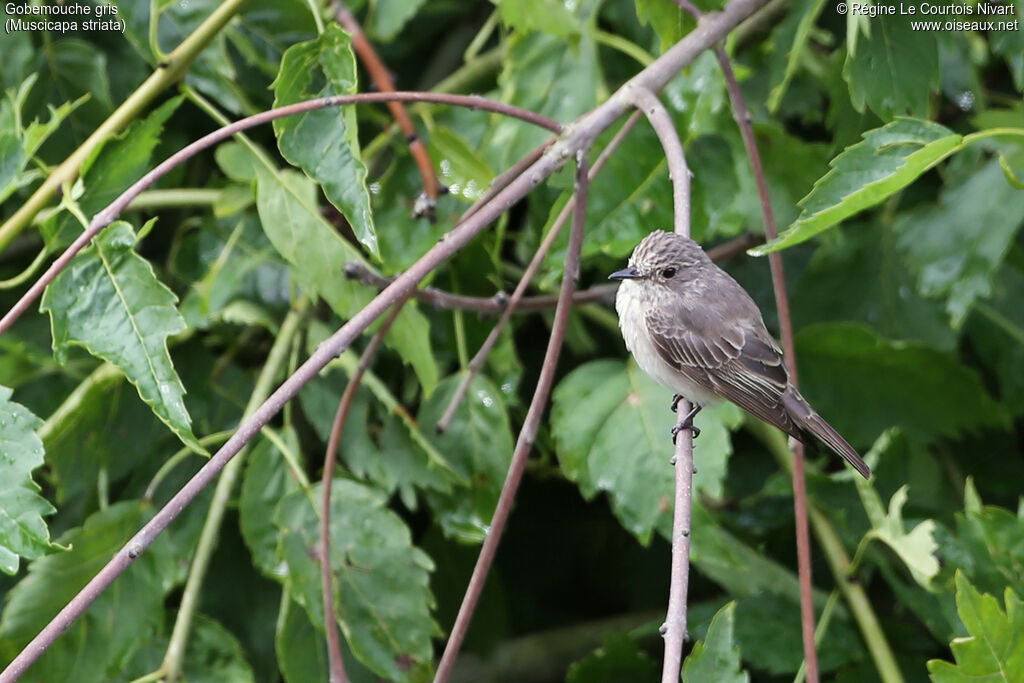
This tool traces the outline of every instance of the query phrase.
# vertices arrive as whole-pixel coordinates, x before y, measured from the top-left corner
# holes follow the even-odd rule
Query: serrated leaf
[[[388,42],[393,40],[416,14],[424,4],[425,0],[375,0],[367,25],[370,34],[381,41]]]
[[[998,160],[992,160],[960,183],[945,185],[935,206],[927,206],[901,216],[895,223],[899,247],[912,271],[917,274],[917,288],[923,296],[945,298],[947,310],[954,328],[960,327],[976,301],[989,297],[992,292],[992,280],[1016,234],[1024,221],[1024,192],[1006,183]]]
[[[150,169],[152,152],[160,141],[164,125],[183,100],[183,95],[168,100],[141,121],[136,123],[120,136],[112,137],[96,147],[82,164],[81,174],[85,192],[78,200],[78,204],[84,215],[91,219],[95,213],[99,212]],[[82,229],[77,220],[65,211],[44,222],[42,231],[48,247],[53,248],[71,240]]]
[[[849,48],[842,74],[850,86],[851,99],[857,110],[863,112],[866,106],[884,119],[902,115],[927,116],[929,94],[939,87],[939,52],[936,31],[916,31],[912,28],[910,15],[901,14],[870,23],[870,35],[860,35]]]
[[[100,233],[91,246],[79,253],[46,289],[42,298],[41,309],[50,313],[55,355],[60,362],[65,363],[70,346],[82,346],[92,354],[116,365],[137,389],[141,398],[166,425],[188,446],[197,452],[206,453],[191,431],[191,420],[183,400],[185,390],[173,366],[167,347],[167,338],[185,329],[185,324],[175,307],[177,297],[157,279],[150,264],[134,252],[135,236],[129,223],[117,221]]]
[[[174,562],[162,538],[138,558],[117,581],[116,589],[103,592],[83,615],[36,662],[23,680],[34,681],[65,680],[72,670],[76,681],[100,683],[121,678],[122,667],[133,654],[153,638],[164,623],[164,601],[174,571]],[[135,500],[115,504],[88,517],[83,525],[60,536],[59,543],[70,548],[67,552],[46,556],[31,564],[28,575],[10,591],[0,624],[0,656],[9,661],[95,574],[136,531],[145,520],[145,506]]]
[[[962,142],[962,136],[938,124],[918,119],[900,118],[884,127],[866,132],[862,141],[847,148],[831,162],[829,172],[817,182],[812,190],[799,204],[804,209],[798,220],[771,242],[751,250],[752,254],[761,255],[800,243],[855,214],[877,204],[914,181],[923,173],[958,149]]]
[[[291,163],[301,168],[323,188],[327,197],[347,219],[356,236],[372,254],[379,257],[379,251],[366,182],[367,170],[361,159],[355,109],[350,106],[325,108],[275,120],[273,124],[281,153]],[[349,36],[336,24],[331,24],[317,39],[292,46],[284,54],[277,79],[273,83],[275,98],[274,106],[278,107],[321,96],[353,94],[357,91],[356,67]]]
[[[12,575],[18,572],[20,556],[30,560],[45,556],[53,548],[43,516],[56,512],[51,504],[40,495],[40,487],[32,478],[32,470],[43,464],[43,444],[35,432],[42,424],[41,420],[24,407],[10,400],[12,393],[11,389],[0,385],[0,571]]]
[[[969,479],[965,491],[965,510],[955,515],[955,534],[948,531],[939,535],[941,543],[940,550],[944,567],[954,567],[982,591],[998,594],[1007,588],[1024,585],[1024,509],[1015,514],[1007,509],[989,505],[983,506],[972,484]]]
[[[722,608],[713,618],[705,640],[696,644],[684,663],[682,677],[683,683],[701,683],[705,681],[714,681],[718,683],[749,683],[750,677],[748,673],[742,670],[742,663],[739,650],[734,641],[734,624],[735,602],[731,602]]]
[[[912,436],[928,440],[942,436],[953,437],[962,433],[1006,424],[1007,413],[985,390],[978,375],[952,355],[920,344],[886,340],[865,326],[836,323],[811,326],[799,332],[796,339],[797,354],[800,359],[801,390],[817,411],[853,445],[871,443],[890,426],[898,426]]]
[[[871,482],[864,480],[855,482],[872,526],[866,537],[876,539],[888,545],[900,558],[920,586],[929,589],[933,578],[939,573],[939,563],[936,557],[938,546],[933,535],[936,527],[935,520],[924,520],[908,532],[905,528],[902,512],[908,496],[908,485],[903,485],[891,497],[887,512],[883,510],[881,500]],[[891,437],[888,432],[880,437],[871,452],[880,452],[888,449]]]
[[[253,171],[257,179],[257,206],[264,231],[275,248],[292,266],[292,273],[304,291],[323,298],[340,317],[348,320],[371,300],[374,292],[358,282],[344,276],[344,263],[363,260],[357,249],[343,239],[324,219],[311,201],[315,188],[307,179],[276,172],[257,161],[247,170],[234,153],[237,172]],[[438,370],[429,342],[429,323],[411,301],[402,310],[385,339],[414,369],[425,393],[429,395],[437,384]]]
[[[650,379],[631,361],[606,360],[584,364],[561,381],[554,391],[551,423],[560,464],[567,477],[578,484],[585,496],[591,497],[600,490],[610,493],[614,512],[624,527],[646,544],[650,541],[653,531],[663,529],[671,520],[674,485],[674,470],[668,463],[673,453],[670,430],[678,417],[669,410],[671,392]],[[721,496],[728,456],[732,451],[729,430],[741,422],[740,411],[729,403],[704,409],[695,419],[702,436],[694,442],[694,461],[698,471],[694,478],[695,489],[714,497]]]
[[[454,470],[471,488],[455,487],[449,495],[428,491],[427,498],[446,534],[466,542],[480,543],[486,536],[508,467],[514,446],[504,395],[488,380],[478,375],[474,378],[447,431],[437,435],[435,428],[463,377],[461,373],[444,379],[430,398],[421,405],[417,419],[425,435],[439,452],[445,455]]]
[[[957,664],[936,660],[928,661],[928,669],[933,683],[976,683],[980,681],[988,683],[1017,683],[1024,669],[1024,608],[1017,594],[1009,587],[1004,593],[1005,611],[1001,609],[995,597],[977,591],[962,572],[956,572],[956,599],[958,612],[970,636],[954,639],[950,645]]]
[[[231,683],[255,683],[255,677],[242,645],[230,631],[217,621],[203,614],[195,614],[191,623],[188,644],[181,665],[182,680]],[[134,679],[159,670],[163,662],[169,642],[169,636],[165,634],[148,642],[121,674],[124,680]]]
[[[401,519],[386,507],[387,500],[381,493],[355,482],[338,479],[333,484],[331,515],[331,565],[334,576],[336,615],[347,641],[358,658],[381,676],[398,681],[420,681],[429,678],[433,654],[432,637],[441,633],[429,614],[434,602],[429,587],[429,573],[434,568],[430,558],[412,544],[409,530]],[[274,517],[282,531],[279,552],[287,567],[286,586],[312,617],[314,624],[323,624],[324,617],[320,589],[320,565],[315,550],[318,546],[320,514],[305,491],[297,491],[285,496],[277,506]],[[322,493],[318,484],[311,493],[318,504]]]

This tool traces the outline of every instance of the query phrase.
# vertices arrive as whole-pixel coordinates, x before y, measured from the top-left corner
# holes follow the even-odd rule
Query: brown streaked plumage
[[[807,402],[790,382],[780,347],[766,329],[760,311],[749,295],[733,278],[713,263],[695,241],[674,233],[656,230],[639,243],[629,260],[629,267],[609,276],[622,281],[615,300],[626,345],[647,375],[700,406],[726,399],[815,449],[817,439],[843,458],[867,479],[872,473],[859,455]]]

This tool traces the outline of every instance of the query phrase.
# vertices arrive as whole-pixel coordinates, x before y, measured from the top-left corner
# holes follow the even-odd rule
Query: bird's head
[[[627,268],[611,274],[608,279],[627,280],[641,280],[660,285],[670,286],[674,283],[687,281],[696,277],[701,266],[709,259],[697,243],[677,233],[662,231],[654,231],[647,236],[637,245],[629,259]]]

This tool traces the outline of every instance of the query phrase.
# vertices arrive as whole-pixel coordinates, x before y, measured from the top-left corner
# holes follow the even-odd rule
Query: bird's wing
[[[672,297],[669,304],[650,309],[646,315],[646,324],[654,345],[662,359],[692,380],[765,421],[796,437],[800,432],[781,403],[781,399],[788,386],[788,373],[783,362],[781,350],[765,329],[759,315],[753,317],[746,311],[720,310],[699,305],[687,306],[685,297]]]

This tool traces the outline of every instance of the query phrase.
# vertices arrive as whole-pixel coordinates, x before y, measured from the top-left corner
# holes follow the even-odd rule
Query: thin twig
[[[575,206],[575,193],[561,210],[519,281],[512,295],[508,298],[501,316],[478,351],[467,365],[459,386],[450,401],[443,415],[436,425],[437,432],[443,432],[447,430],[459,405],[464,398],[474,377],[482,368],[488,355],[496,343],[511,316],[517,309],[529,285]],[[588,183],[592,181],[628,134],[640,117],[639,111],[631,115],[598,157],[588,174]],[[616,285],[607,288],[612,296]],[[572,303],[577,303],[575,295]]]
[[[355,370],[352,374],[339,402],[325,452],[322,480],[322,502],[320,536],[321,570],[321,580],[326,638],[328,648],[330,679],[331,683],[346,683],[347,679],[344,670],[339,634],[335,617],[332,574],[330,556],[330,517],[333,474],[341,438],[350,408],[363,376],[369,367],[386,334],[409,298],[408,294],[394,305],[391,312],[368,343]]]
[[[803,444],[795,439],[791,441],[793,453],[792,482],[793,486],[801,612],[802,636],[807,683],[818,683],[819,675],[816,646],[814,637],[815,623],[811,559]],[[766,235],[769,240],[775,239],[777,231],[763,167],[752,125],[750,112],[741,91],[729,58],[723,47],[719,45],[714,50],[727,85],[734,116],[740,131],[756,183],[760,200]],[[779,252],[772,252],[768,257],[785,358],[792,386],[798,386],[796,356],[783,262]],[[679,5],[699,20],[703,13],[689,0],[675,0]]]
[[[676,436],[673,463],[675,471],[675,494],[672,537],[672,559],[670,575],[670,589],[666,620],[661,629],[665,642],[662,676],[662,683],[677,683],[680,679],[683,647],[686,639],[688,582],[689,578],[693,463],[693,426]],[[674,218],[675,233],[690,237],[691,177],[680,140],[670,115],[656,95],[648,89],[637,87],[633,90],[634,103],[647,117],[664,149],[673,186]],[[687,399],[678,403],[679,415],[688,414],[692,406]]]
[[[0,683],[14,683],[46,650],[135,560],[198,494],[213,481],[233,456],[323,368],[385,311],[418,285],[422,279],[450,258],[510,206],[529,193],[534,186],[533,178],[545,179],[558,169],[563,161],[589,146],[597,136],[628,110],[629,103],[621,87],[611,98],[575,122],[570,131],[558,140],[526,171],[514,180],[476,213],[454,228],[406,271],[318,347],[314,353],[247,419],[240,424],[237,431],[175,495],[112,558],[0,673]],[[679,71],[764,4],[767,0],[732,0],[722,11],[711,15],[655,62],[628,82],[659,90]],[[137,194],[156,178],[150,173],[99,215],[109,222]],[[290,114],[305,111],[317,106],[305,103],[287,108]],[[235,133],[230,131],[215,138],[204,138],[206,146]],[[370,101],[371,95],[358,95],[347,101]],[[253,118],[266,122],[270,111]],[[164,173],[170,166],[166,162],[157,168]],[[14,321],[5,319],[0,331]]]
[[[418,135],[415,127],[402,102],[389,102],[387,106],[405,137],[423,182],[423,192],[426,202],[417,212],[416,217],[425,216],[433,223],[436,219],[436,209],[440,186],[432,163],[426,148]],[[335,0],[332,4],[337,22],[350,34],[353,48],[363,63],[372,81],[380,92],[396,92],[395,85],[390,73],[365,35],[359,23],[346,5],[339,0]]]
[[[438,310],[467,310],[483,316],[498,315],[507,310],[511,297],[504,292],[500,292],[490,297],[481,297],[455,294],[432,286],[415,290],[413,296],[419,301],[432,306]],[[744,253],[750,248],[764,242],[762,236],[749,233],[745,234],[707,250],[707,254],[716,263]],[[378,289],[383,289],[393,282],[395,278],[380,275],[361,262],[351,262],[345,265],[346,276]],[[613,304],[618,284],[601,284],[573,293],[573,305],[595,303]],[[521,299],[514,313],[527,313],[553,309],[557,305],[558,295],[538,295]]]
[[[223,127],[197,140],[171,156],[145,175],[95,216],[88,227],[51,265],[47,270],[4,316],[0,321],[0,334],[4,333],[67,265],[70,261],[92,238],[113,221],[136,196],[173,168],[203,150],[242,131],[282,117],[328,107],[362,103],[375,103],[396,101],[413,102],[432,102],[502,113],[529,122],[557,133],[562,129],[561,124],[541,115],[516,107],[475,95],[458,95],[400,91],[388,93],[367,93],[352,95],[340,95],[313,99],[273,109],[245,118]]]
[[[435,676],[434,683],[445,683],[454,665],[487,577],[507,521],[550,393],[572,306],[571,300],[579,271],[589,183],[586,154],[582,149],[577,155],[577,162],[575,194],[577,198],[560,292],[551,332],[540,375],[522,428],[519,435],[504,484],[487,534]]]

